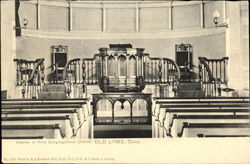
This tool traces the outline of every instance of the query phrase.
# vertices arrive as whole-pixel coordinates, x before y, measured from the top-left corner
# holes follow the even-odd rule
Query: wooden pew
[[[40,116],[47,117],[47,116],[46,112],[50,112],[47,114],[50,116],[58,116],[58,112],[59,114],[60,112],[59,117],[65,115],[61,113],[63,111],[71,113],[72,109],[77,111],[77,115],[73,114],[69,114],[70,116],[70,122],[74,124],[74,135],[77,135],[76,139],[77,138],[92,138],[93,136],[93,121],[90,121],[94,118],[90,110],[90,103],[88,99],[80,98],[78,99],[73,99],[51,100],[46,100],[38,99],[34,100],[26,99],[10,99],[2,101],[1,106],[2,110],[1,115],[2,113],[2,117],[6,117],[6,114],[10,116],[8,113],[11,113],[12,118],[15,115],[13,114],[20,115],[16,117],[26,117],[26,116],[30,117],[29,114],[33,117],[34,113],[38,113],[36,115],[40,117]],[[17,113],[13,113],[14,111],[18,111],[17,112]],[[18,113],[19,110],[19,112],[23,112],[22,113]]]
[[[184,109],[182,110],[189,109],[250,109],[250,105],[248,101],[247,101],[243,103],[237,103],[237,104],[229,102],[228,103],[218,104],[214,103],[216,104],[203,104],[189,103],[185,104],[181,103],[173,104],[165,104],[157,103],[155,104],[155,108],[153,109],[152,114],[157,117],[157,116],[162,108],[171,109]]]
[[[191,104],[196,106],[203,105],[231,105],[248,104],[249,106],[250,102],[248,101],[176,101],[172,102],[166,101],[167,102],[163,101],[164,102],[156,102],[157,104],[164,105],[168,106],[168,105],[172,106],[177,105],[189,105]]]
[[[247,136],[245,135],[250,135],[250,123],[207,123],[190,123],[184,122],[183,125],[181,133],[178,134],[179,137],[196,137],[201,133],[205,135],[233,135],[237,134],[238,135],[242,135]]]
[[[236,104],[232,103],[233,104],[230,103],[226,104],[202,104],[204,105],[198,104],[177,104],[171,105],[173,104],[168,105],[164,105],[166,104],[160,106],[160,108],[172,109],[177,108],[182,109],[180,108],[184,109],[188,109],[203,108],[208,108],[212,109],[210,108],[219,109],[228,109],[229,107],[231,108],[240,109],[244,108],[246,109],[250,109],[250,105],[249,103],[245,103],[241,104],[243,103]]]
[[[72,123],[71,125],[69,115],[65,115],[67,116],[52,116],[46,117],[16,117],[2,118],[2,122],[1,120],[2,125],[42,125],[59,124],[62,133],[62,137],[68,139],[72,137],[73,133]]]
[[[236,134],[228,135],[222,135],[224,134],[220,135],[209,135],[201,134],[197,134],[197,137],[201,137],[205,138],[212,137],[250,137],[250,135],[240,135]]]
[[[225,103],[249,103],[250,99],[249,97],[225,97],[207,98],[184,98],[186,99],[180,98],[163,98],[155,97],[152,105],[153,109],[152,111],[154,111],[156,107],[157,104],[161,105],[175,103],[181,104],[182,103],[187,103],[191,104],[194,103],[198,104],[199,103],[208,104],[212,102],[217,104],[222,102]]]
[[[80,125],[77,115],[77,110],[73,109],[74,110],[59,110],[53,111],[49,110],[35,111],[11,111],[5,112],[7,111],[1,112],[1,116],[2,118],[19,117],[26,117],[24,118],[33,117],[43,117],[60,116],[64,116],[69,115],[71,125],[72,125],[74,133],[74,135],[77,135],[77,130],[79,127],[79,123]]]
[[[69,108],[80,109],[78,110],[79,118],[82,119],[83,119],[83,111],[82,111],[85,107],[86,105],[88,109],[89,108],[89,104],[88,99],[84,98],[80,98],[78,99],[71,99],[51,100],[44,100],[38,99],[34,100],[26,99],[14,99],[4,100],[1,104],[2,111],[11,110],[21,110],[19,111],[27,110],[31,109],[30,110],[38,109],[40,110],[44,109],[51,110],[49,109],[54,110],[58,109],[61,110],[65,108]]]
[[[60,105],[55,106],[47,105],[36,105],[30,104],[32,105],[19,105],[18,107],[8,106],[3,107],[2,110],[3,112],[14,111],[47,111],[49,110],[54,111],[67,110],[71,111],[73,110],[77,110],[77,114],[78,118],[80,121],[81,123],[84,119],[84,114],[86,109],[83,108],[86,108],[86,104],[82,105],[68,105],[70,106]]]
[[[21,105],[17,107],[7,107],[1,110],[3,111],[2,114],[8,113],[9,112],[18,111],[23,113],[24,112],[29,112],[33,111],[40,113],[39,111],[44,112],[49,111],[49,110],[56,114],[52,114],[54,115],[58,115],[55,113],[59,113],[57,111],[61,112],[62,110],[66,112],[67,111],[71,112],[72,110],[76,110],[77,112],[77,117],[73,117],[76,118],[78,118],[79,125],[75,126],[74,130],[74,134],[75,136],[77,132],[77,138],[93,138],[93,122],[91,121],[93,116],[90,112],[87,104],[85,102],[85,104],[78,106],[80,105],[74,105],[72,104],[68,106],[62,105],[58,105],[54,106],[48,105],[42,106],[44,105]],[[74,122],[72,118],[71,119],[71,123]]]
[[[164,110],[160,110],[159,112],[160,113],[154,116],[154,122],[152,130],[153,128],[153,137],[158,138],[162,138],[163,136],[163,131],[164,125],[165,115],[166,111],[163,109]]]
[[[174,114],[181,115],[249,115],[250,113],[250,109],[219,109],[221,110],[215,109],[165,109],[161,109],[166,112],[165,114],[164,123],[163,123],[167,133],[169,133],[169,131],[168,131],[172,122],[173,122],[173,118]]]
[[[220,105],[239,104],[249,104],[248,106],[250,106],[250,99],[249,97],[242,97],[232,98],[228,97],[224,98],[223,97],[213,98],[199,98],[201,99],[194,98],[196,99],[188,98],[183,99],[181,98],[161,98],[155,97],[153,103],[153,111],[154,111],[157,105],[167,105],[170,107],[169,105],[180,105],[184,105],[184,108],[188,103],[188,105],[192,105],[191,104],[195,106],[202,105],[214,105],[215,108],[216,106],[222,104]],[[173,106],[175,107],[177,106]]]
[[[49,100],[37,99],[7,99],[2,101],[2,105],[4,105],[9,104],[7,105],[13,104],[18,104],[16,105],[24,104],[22,105],[27,104],[40,104],[38,105],[45,104],[54,104],[52,105],[60,104],[58,105],[65,104],[82,104],[87,103],[89,99],[85,98],[76,98],[72,99],[68,98],[70,99],[58,99],[52,100],[54,99]]]
[[[44,109],[48,109],[55,110],[65,108],[75,108],[73,109],[77,108],[81,108],[82,105],[77,104],[73,104],[72,106],[72,104],[68,105],[64,104],[60,105],[56,104],[58,105],[51,105],[53,104],[49,105],[45,104],[41,105],[34,104],[24,105],[22,104],[18,105],[14,104],[16,105],[2,105],[1,107],[3,112],[4,111],[14,110],[19,111],[27,110],[38,109],[42,110]]]
[[[62,137],[62,135],[59,124],[53,124],[49,125],[2,125],[2,137],[6,138],[11,137],[27,137],[42,136],[47,139],[61,139]]]
[[[204,101],[208,101],[206,102],[215,101],[225,101],[223,102],[228,101],[249,101],[250,99],[249,97],[217,97],[213,98],[215,97],[198,98],[185,98],[169,97],[153,97],[154,101],[163,102],[167,102],[167,101],[169,102],[184,101],[188,102],[201,101],[199,102]]]
[[[44,136],[10,136],[8,137],[1,137],[1,139],[16,139],[14,140],[19,139],[33,139],[31,140],[36,139],[45,139]]]
[[[153,130],[154,128],[153,135],[155,137],[166,137],[166,134],[169,134],[169,130],[171,123],[173,120],[173,116],[174,114],[185,115],[226,115],[249,115],[250,113],[250,109],[207,109],[169,109],[161,108],[161,109],[158,114],[158,115],[155,116],[155,120],[153,124]]]
[[[182,127],[184,122],[193,123],[250,123],[250,115],[174,115],[173,117],[173,121],[170,125],[170,131],[169,131],[172,137],[178,137],[178,134],[181,133]]]
[[[83,120],[80,125],[79,131],[81,139],[82,138],[92,138],[94,137],[93,132],[94,125],[93,116],[90,112],[90,110],[88,106],[86,105],[84,105],[82,109],[83,113]]]
[[[216,114],[223,115],[234,115],[243,114],[250,115],[250,104],[249,97],[238,97],[230,98],[232,97],[204,98],[184,98],[186,99],[180,98],[159,98],[155,97],[153,102],[152,115],[152,123],[153,131],[152,133],[154,137],[164,137],[165,131],[169,134],[169,126],[172,121],[173,114],[177,114],[206,115],[212,115]]]

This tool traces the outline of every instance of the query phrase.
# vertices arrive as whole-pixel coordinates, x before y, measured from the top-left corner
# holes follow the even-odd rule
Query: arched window
[[[116,74],[116,67],[115,58],[113,56],[109,56],[108,59],[108,66],[107,64],[108,72],[108,76],[115,76]]]
[[[126,76],[127,74],[127,68],[126,57],[124,55],[120,55],[118,59],[119,65],[119,76]]]

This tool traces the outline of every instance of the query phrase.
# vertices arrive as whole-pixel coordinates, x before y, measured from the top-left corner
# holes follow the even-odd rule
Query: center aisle
[[[94,128],[94,138],[152,138],[152,126],[150,125],[95,125]]]

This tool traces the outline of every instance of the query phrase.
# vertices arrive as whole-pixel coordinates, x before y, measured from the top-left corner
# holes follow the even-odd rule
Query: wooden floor
[[[152,126],[150,125],[95,125],[94,128],[94,138],[152,138]]]

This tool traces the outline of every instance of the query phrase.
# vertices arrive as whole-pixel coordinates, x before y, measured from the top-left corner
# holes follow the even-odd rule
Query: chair
[[[191,79],[193,63],[192,58],[192,46],[189,44],[180,44],[175,46],[176,54],[176,62],[179,67],[181,75],[181,80],[184,81],[190,81]]]
[[[57,46],[52,46],[52,64],[51,69],[52,67],[51,75],[52,73],[52,79],[53,83],[62,83],[63,81],[63,71],[65,66],[67,62],[67,53],[68,49],[67,46],[64,46],[61,45]]]

